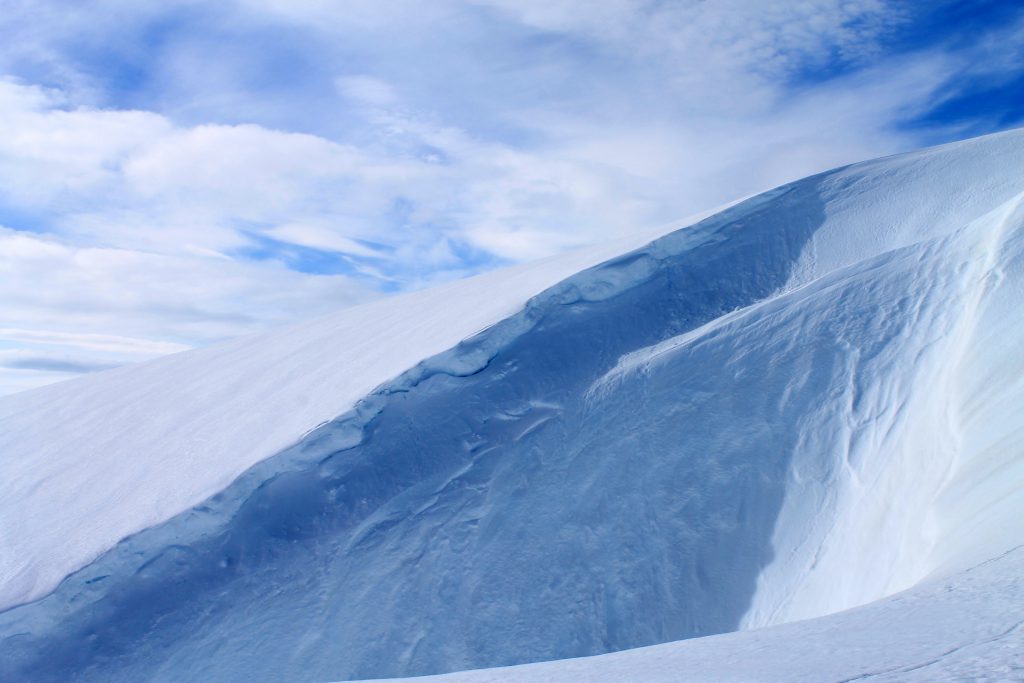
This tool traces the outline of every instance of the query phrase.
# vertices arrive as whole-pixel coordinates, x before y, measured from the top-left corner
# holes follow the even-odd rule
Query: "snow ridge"
[[[0,613],[0,680],[290,680],[421,674],[595,654],[705,636],[829,614],[945,578],[966,586],[963,572],[1024,542],[1023,370],[1019,351],[1024,320],[1018,304],[1024,283],[1024,133],[1019,131],[831,171],[767,193],[576,275],[532,298],[522,311],[412,368],[283,452],[254,466],[220,493],[160,525],[130,536],[43,599]],[[898,613],[899,597],[850,614]],[[839,614],[822,626],[782,626],[821,639]],[[922,596],[928,610],[954,609],[952,602]],[[985,574],[992,592],[1006,593],[998,572]]]
[[[711,219],[569,279],[530,301],[524,310],[445,353],[424,361],[294,447],[256,466],[221,494],[163,526],[133,536],[40,601],[0,615],[0,631],[39,634],[4,641],[8,663],[43,680],[57,680],[110,659],[118,664],[97,669],[98,680],[131,680],[151,668],[153,653],[178,642],[164,666],[168,677],[212,674],[220,680],[420,672],[592,653],[736,628],[761,565],[748,543],[736,543],[736,552],[714,548],[728,532],[767,542],[782,477],[775,476],[775,495],[761,495],[764,483],[742,464],[742,452],[732,457],[739,483],[752,488],[750,504],[765,508],[754,524],[705,527],[703,519],[723,511],[729,481],[692,487],[693,499],[648,511],[643,534],[629,528],[633,517],[616,515],[614,488],[623,487],[622,502],[636,498],[621,468],[646,467],[643,459],[625,463],[619,455],[639,448],[634,435],[582,396],[593,375],[628,350],[714,318],[778,288],[815,224],[813,182],[764,194]],[[516,594],[537,583],[540,563],[559,545],[558,522],[593,535],[588,549],[566,548],[564,562],[547,565],[547,590],[523,624],[509,622]],[[239,629],[237,609],[261,602],[249,637],[275,632],[268,659],[246,663],[217,655],[225,638]],[[724,464],[694,461],[685,466],[663,459],[663,498],[675,496],[669,482],[705,479],[700,470]],[[725,242],[767,257],[740,278],[724,278]],[[601,490],[588,511],[565,506],[552,487],[563,477],[572,477],[572,488]],[[468,581],[491,593],[490,584],[508,584],[492,598],[462,594],[460,610],[451,612],[451,589]],[[630,616],[637,608],[653,612],[663,602],[677,603],[673,613],[652,624],[634,623]],[[653,420],[644,439],[669,447],[681,434]],[[518,542],[532,510],[545,509],[526,547]],[[652,585],[636,585],[627,567],[663,575]],[[587,569],[601,555],[620,557],[603,576]],[[626,393],[612,398],[612,408],[634,421],[624,407],[637,399]],[[306,629],[282,634],[283,625],[310,618],[308,610],[317,616]],[[201,620],[205,642],[183,644]],[[649,553],[678,557],[647,568]],[[546,469],[556,473],[556,482],[531,482],[534,471],[547,479]],[[447,545],[426,549],[422,544],[435,537],[447,538]],[[736,519],[756,513],[730,504]],[[493,603],[490,613],[473,608],[478,600]],[[678,297],[677,292],[700,290],[703,297]],[[676,526],[675,533],[652,533],[661,525]],[[284,587],[281,574],[304,578]],[[567,571],[576,574],[576,587],[565,586]],[[680,504],[690,511],[669,519]],[[620,546],[629,535],[639,547]],[[455,632],[464,642],[444,643]],[[677,583],[692,587],[675,595]]]

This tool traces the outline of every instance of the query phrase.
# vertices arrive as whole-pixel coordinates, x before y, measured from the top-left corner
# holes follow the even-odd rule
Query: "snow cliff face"
[[[204,503],[121,542],[40,600],[0,613],[0,678],[43,680],[313,680],[419,674],[593,654],[818,616],[870,602],[935,576],[951,575],[1024,543],[1024,415],[1021,296],[1024,285],[1024,133],[1014,132],[832,171],[770,192],[578,274],[535,296],[524,309],[384,384],[349,411],[252,469]]]

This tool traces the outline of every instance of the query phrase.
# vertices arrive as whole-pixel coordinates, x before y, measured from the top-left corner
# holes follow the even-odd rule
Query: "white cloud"
[[[20,365],[0,362],[0,393],[66,377],[53,369],[123,364],[181,350],[289,321],[323,313],[374,297],[374,292],[344,276],[317,276],[294,272],[275,262],[247,262],[189,255],[160,254],[135,250],[73,246],[54,238],[0,228],[0,300],[5,302],[0,315],[0,351],[19,354]]]
[[[679,80],[690,84],[718,82],[719,88],[730,90],[731,84],[720,80],[724,75],[745,85],[760,78],[774,79],[790,70],[836,57],[856,61],[877,52],[877,40],[904,17],[898,4],[881,0],[805,0],[801,2],[742,0],[659,2],[648,0],[612,0],[595,4],[584,0],[474,0],[477,4],[496,8],[523,24],[551,32],[583,37],[614,51],[642,56],[647,64],[674,72]]]
[[[315,249],[353,255],[372,259],[381,258],[382,254],[352,239],[347,238],[324,226],[294,223],[286,223],[263,232],[267,236],[280,241]]]
[[[35,344],[70,346],[92,351],[126,354],[136,354],[149,357],[179,352],[193,348],[188,345],[174,342],[158,341],[106,334],[62,332],[42,330],[27,330],[11,328],[0,328],[0,338],[9,342],[25,342]]]
[[[93,192],[116,178],[119,164],[148,141],[167,133],[171,126],[161,117],[151,113],[131,111],[100,111],[84,108],[69,111],[62,108],[64,102],[57,93],[0,79],[0,125],[6,133],[0,137],[0,176],[6,201],[38,206],[51,204],[64,194]]]
[[[371,76],[361,75],[337,77],[336,82],[338,87],[345,96],[361,103],[378,107],[396,105],[399,101],[398,95],[390,84]]]
[[[43,2],[14,2],[0,18],[0,34],[20,37],[0,46],[0,70],[22,75],[0,83],[0,221],[0,299],[13,303],[0,310],[0,347],[17,367],[0,373],[8,387],[56,377],[62,369],[142,358],[149,352],[96,348],[96,335],[137,340],[156,354],[170,345],[197,345],[372,297],[377,286],[412,287],[646,228],[838,164],[915,147],[922,135],[891,124],[931,103],[953,75],[977,72],[975,63],[1008,64],[1003,38],[966,56],[941,49],[877,61],[888,30],[906,20],[906,5],[878,0],[806,0],[802,2],[604,0],[444,0],[421,2],[235,0],[215,5],[179,0],[159,4],[96,0],[65,7]],[[837,63],[850,69],[846,76],[793,85],[803,71]]]

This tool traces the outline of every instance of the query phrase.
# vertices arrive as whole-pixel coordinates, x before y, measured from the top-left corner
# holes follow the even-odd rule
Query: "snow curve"
[[[530,297],[575,272],[640,245],[667,231],[668,227],[652,233],[582,249],[569,254],[363,305],[270,333],[253,335],[0,398],[0,597],[0,610],[36,599],[52,591],[63,578],[92,561],[123,538],[171,518],[221,491],[251,466],[294,444],[306,433],[352,408],[357,401],[410,367],[518,311]]]
[[[594,654],[831,614],[976,566],[1024,542],[1024,488],[1020,295],[1024,280],[1024,132],[1016,131],[831,171],[766,193],[558,283],[529,301],[524,310],[412,368],[282,453],[258,463],[206,502],[123,541],[41,599],[0,614],[0,678],[43,680],[317,679],[420,674]]]

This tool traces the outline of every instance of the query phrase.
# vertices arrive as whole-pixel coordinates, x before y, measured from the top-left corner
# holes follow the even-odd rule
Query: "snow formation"
[[[963,673],[1021,662],[1020,546],[1024,541],[1024,175],[1024,131],[1011,132],[834,170],[770,191],[640,247],[619,244],[355,309],[299,327],[0,399],[0,597],[0,680],[316,680],[422,674],[584,656],[691,638],[687,641],[596,658],[451,676],[451,680],[641,677],[690,672],[699,677],[776,680],[926,675],[932,659]],[[817,657],[763,657],[798,642],[815,644]],[[905,624],[903,640],[885,633],[884,623]]]
[[[0,398],[0,546],[0,610],[45,596],[63,579],[130,534],[158,524],[221,491],[248,468],[296,442],[304,434],[348,410],[381,383],[521,309],[528,298],[573,273],[655,238],[657,233],[588,248],[562,256],[363,305],[269,334],[245,337],[230,342]]]

